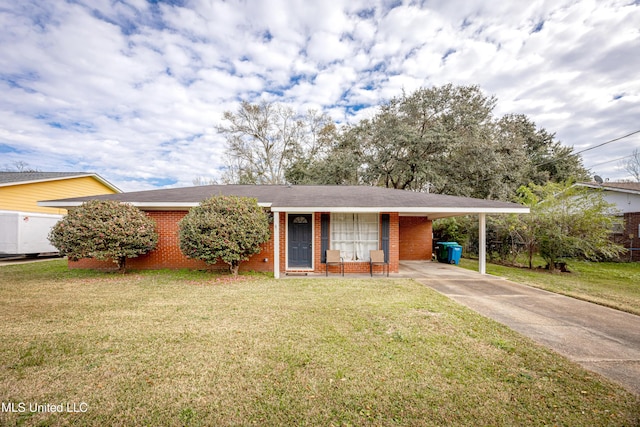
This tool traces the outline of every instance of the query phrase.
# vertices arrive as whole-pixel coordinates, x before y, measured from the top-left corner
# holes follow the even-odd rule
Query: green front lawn
[[[513,281],[607,306],[640,315],[640,263],[619,263],[578,261],[570,260],[569,265],[570,273],[550,273],[544,269],[538,268],[531,270],[524,268],[512,267],[487,263],[487,273],[506,278]],[[461,267],[478,271],[478,260],[462,259],[460,263]]]
[[[406,279],[272,279],[261,276],[243,276],[238,280],[202,272],[147,272],[122,275],[67,270],[63,260],[0,268],[0,395],[5,411],[0,414],[0,425],[223,425],[413,426],[436,425],[556,425],[627,426],[640,424],[640,400],[621,388],[492,321],[478,315],[414,281]],[[10,404],[69,405],[85,412],[7,412]]]

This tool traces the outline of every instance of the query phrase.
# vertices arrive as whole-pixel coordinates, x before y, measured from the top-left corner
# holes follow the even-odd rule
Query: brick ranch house
[[[480,272],[485,273],[485,223],[487,214],[528,213],[529,209],[518,204],[462,197],[421,193],[377,187],[356,186],[212,185],[73,198],[40,202],[42,206],[72,209],[91,199],[114,200],[138,206],[157,222],[159,240],[156,250],[128,261],[128,267],[134,269],[186,268],[198,269],[211,268],[202,261],[187,258],[180,252],[178,238],[178,223],[188,210],[203,200],[216,195],[230,195],[256,198],[259,205],[271,212],[273,216],[271,239],[263,245],[262,251],[240,266],[241,270],[273,272],[275,277],[292,273],[325,273],[325,253],[327,249],[339,249],[344,259],[345,272],[369,273],[369,250],[383,249],[390,272],[398,272],[400,260],[432,260],[432,221],[439,218],[475,214],[479,215],[479,228],[481,239]],[[105,268],[113,265],[95,260],[81,260],[69,263],[70,268]],[[329,272],[339,272],[339,267],[331,265]],[[220,263],[219,268],[224,268],[225,264]]]
[[[614,241],[621,244],[628,249],[628,259],[631,261],[640,261],[640,182],[609,182],[599,183],[593,182],[591,183],[579,183],[574,185],[581,186],[601,191],[606,202],[613,204],[618,211],[618,213],[623,219],[623,229],[617,230],[612,237]]]

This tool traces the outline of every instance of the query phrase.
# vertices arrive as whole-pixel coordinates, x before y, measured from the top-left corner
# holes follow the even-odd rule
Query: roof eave
[[[95,174],[90,174],[90,176],[92,176],[97,180],[107,187],[111,189],[117,193],[123,193],[123,191],[100,176],[101,175]]]
[[[397,212],[401,214],[419,214],[426,215],[435,214],[458,215],[465,215],[485,213],[490,214],[525,214],[530,212],[530,209],[526,207],[487,207],[483,208],[477,207],[393,207],[304,207],[282,207],[274,206],[270,203],[258,203],[258,205],[265,208],[269,208],[274,212],[282,212],[311,213],[317,212],[340,213],[346,213],[353,212],[364,213]],[[174,202],[170,203],[162,202],[125,202],[144,210],[187,210],[199,204],[192,202]],[[83,205],[84,201],[57,201],[42,201],[38,202],[38,206],[69,209]]]
[[[584,183],[577,183],[573,185],[581,186],[604,191],[609,191],[632,194],[640,195],[640,191],[632,189],[626,189],[622,188],[603,185]]]
[[[193,202],[174,202],[170,203],[160,202],[127,202],[122,202],[139,208],[142,210],[154,210],[158,211],[163,210],[188,210],[199,205],[199,203]],[[57,201],[39,201],[37,206],[70,209],[81,206],[86,201]],[[266,208],[272,207],[270,203],[258,203],[258,206]]]
[[[3,183],[0,183],[0,187],[5,187],[10,186],[30,184],[45,182],[57,181],[71,179],[81,178],[88,177],[92,177],[110,189],[118,193],[122,193],[122,190],[117,187],[106,180],[97,174],[93,173],[85,173],[87,174],[82,174],[65,176],[40,179],[23,181]]]
[[[531,213],[528,207],[501,208],[495,207],[491,208],[469,207],[460,208],[452,207],[276,207],[270,208],[274,212],[285,212],[308,213],[318,212],[343,213],[355,212],[360,213],[395,212],[410,214],[420,214],[449,213],[459,215],[484,213],[497,214],[513,213],[518,214]]]

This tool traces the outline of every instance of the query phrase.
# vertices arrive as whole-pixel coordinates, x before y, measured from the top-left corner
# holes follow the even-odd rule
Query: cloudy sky
[[[42,171],[94,171],[127,192],[157,187],[191,185],[195,176],[218,178],[223,163],[224,139],[214,131],[224,111],[236,111],[240,102],[276,101],[302,111],[313,108],[327,112],[337,123],[354,122],[374,114],[377,105],[405,91],[449,83],[460,85],[478,84],[487,95],[497,96],[496,116],[521,112],[555,135],[559,141],[580,151],[640,130],[640,0],[517,0],[504,2],[459,0],[331,0],[0,0],[0,169],[20,161]],[[596,174],[612,180],[630,177],[619,165],[635,149],[640,149],[640,132],[583,153],[584,164]]]

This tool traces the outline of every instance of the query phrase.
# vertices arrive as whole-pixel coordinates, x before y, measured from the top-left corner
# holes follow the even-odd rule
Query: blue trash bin
[[[458,265],[461,257],[462,251],[462,246],[458,245],[451,245],[447,247],[448,253],[447,260],[449,264],[453,264]]]
[[[437,261],[445,263],[450,263],[449,252],[449,247],[455,246],[459,246],[457,242],[437,242],[436,251]]]

